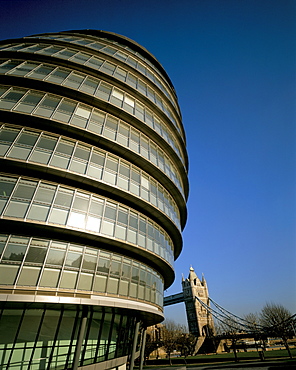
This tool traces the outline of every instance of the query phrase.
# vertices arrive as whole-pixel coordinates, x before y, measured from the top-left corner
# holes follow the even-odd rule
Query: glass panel
[[[28,214],[27,217],[29,219],[40,221],[46,221],[47,219],[50,207],[49,206],[33,204],[30,209]]]
[[[45,287],[57,287],[60,270],[48,269],[44,269],[39,285]]]
[[[72,211],[69,216],[69,218],[67,224],[69,226],[80,228],[85,228],[85,224],[86,214],[75,212]]]
[[[82,75],[75,73],[71,73],[69,77],[68,77],[64,83],[64,85],[69,87],[71,88],[78,89],[78,88],[83,80],[84,80],[84,75]]]
[[[47,65],[41,65],[29,74],[30,78],[33,78],[42,79],[46,76],[51,72],[53,71],[55,67]]]
[[[58,109],[60,111],[70,115],[71,114],[73,113],[76,105],[76,103],[74,103],[71,101],[65,99],[59,106]]]
[[[100,257],[98,262],[97,271],[101,273],[107,274],[109,273],[110,261],[109,259],[102,258]]]
[[[119,281],[118,279],[112,278],[110,277],[108,280],[107,289],[107,293],[113,294],[117,294],[118,289],[118,285]]]
[[[93,278],[93,275],[89,274],[85,274],[81,273],[79,278],[79,282],[77,288],[77,289],[84,290],[91,290]]]
[[[49,221],[50,222],[52,223],[65,225],[66,223],[68,212],[68,211],[60,209],[53,209],[50,216]]]
[[[30,92],[28,93],[27,93],[23,99],[22,98],[21,104],[33,106],[36,106],[40,101],[44,95],[45,94],[34,92]],[[18,105],[16,109],[16,110],[20,110]]]
[[[82,258],[81,254],[76,253],[72,252],[68,252],[65,264],[65,266],[73,267],[75,268],[79,268],[81,264]]]
[[[83,83],[80,88],[80,90],[92,95],[93,95],[97,88],[99,83],[98,80],[92,79],[91,77],[87,77],[85,81]]]
[[[52,201],[57,187],[48,185],[42,185],[42,184],[39,186],[34,198],[34,202],[40,202],[48,204],[51,204]]]
[[[30,153],[31,149],[27,148],[17,147],[13,147],[9,153],[8,156],[10,158],[15,158],[25,160],[27,159]]]
[[[71,163],[69,170],[75,172],[82,174],[84,174],[85,173],[87,164],[85,163],[81,163],[83,162],[73,160]]]
[[[47,249],[33,246],[30,246],[30,247],[25,259],[25,262],[38,263],[42,264],[44,261],[46,255]]]
[[[15,281],[19,266],[4,265],[0,265],[0,280],[2,285],[13,285]]]
[[[29,203],[28,202],[12,201],[11,201],[8,206],[5,212],[5,216],[7,216],[19,218],[24,218],[28,208]]]
[[[61,99],[53,96],[47,95],[42,101],[40,105],[40,107],[43,107],[49,109],[53,111],[57,106],[60,100]]]
[[[68,208],[70,207],[74,192],[70,190],[62,188],[61,187],[58,191],[58,193],[55,199],[54,205],[56,205]]]
[[[121,262],[117,261],[113,261],[112,260],[111,265],[110,273],[113,275],[119,276],[120,275],[121,267]]]
[[[4,97],[3,96],[1,100],[0,106],[5,109],[9,109],[13,107],[16,102],[21,99],[21,98],[26,92],[26,90],[16,89],[12,88]]]
[[[50,160],[51,154],[49,153],[45,153],[41,151],[35,150],[31,155],[29,160],[35,162],[43,164],[48,164],[49,160]]]
[[[15,185],[16,180],[3,177],[0,177],[0,196],[9,197]]]
[[[103,293],[106,292],[106,288],[107,278],[106,276],[95,276],[94,285],[93,289],[94,291],[103,292]]]
[[[88,255],[84,255],[82,267],[82,269],[85,269],[95,271],[97,258],[93,256]]]
[[[43,135],[39,140],[37,146],[35,147],[42,149],[52,151],[54,148],[56,144],[57,140],[57,138],[54,138]]]
[[[78,63],[83,64],[90,58],[90,55],[85,54],[81,53],[79,53],[75,55],[69,60],[73,60],[73,61]]]
[[[9,243],[3,255],[3,258],[1,259],[8,261],[13,261],[17,262],[22,261],[26,251],[27,247],[27,245],[25,245]]]
[[[78,277],[78,272],[72,271],[63,271],[60,284],[60,288],[69,289],[74,289],[76,285],[77,275]]]
[[[128,294],[129,282],[127,281],[122,280],[120,281],[119,290],[119,295],[122,295],[127,296]]]
[[[101,219],[96,217],[88,216],[87,220],[86,229],[90,231],[97,232],[99,232],[100,231]]]
[[[21,76],[23,76],[25,75],[33,69],[39,65],[40,64],[34,63],[26,62],[20,65],[12,71],[11,70],[10,74]]]
[[[57,265],[62,266],[64,261],[65,255],[65,251],[57,250],[53,249],[50,249],[50,250],[47,257],[46,264]]]
[[[13,198],[19,198],[24,199],[31,200],[32,197],[36,187],[37,184],[38,183],[29,181],[21,180],[17,186],[16,190],[14,191]]]
[[[24,266],[21,271],[17,284],[18,285],[32,286],[36,286],[40,271],[40,268],[36,267],[28,267]]]
[[[4,63],[0,66],[0,73],[5,73],[10,70],[17,66],[21,63],[22,63],[22,61],[16,60],[10,60],[12,61],[8,61]]]
[[[111,236],[113,236],[114,232],[114,223],[103,220],[102,223],[102,227],[101,232],[104,234]]]
[[[75,50],[66,49],[64,50],[59,52],[58,55],[60,57],[65,59],[69,59],[69,58],[77,53]]]
[[[19,131],[20,130],[16,130],[5,128],[1,130],[0,135],[0,141],[12,143],[15,139]]]

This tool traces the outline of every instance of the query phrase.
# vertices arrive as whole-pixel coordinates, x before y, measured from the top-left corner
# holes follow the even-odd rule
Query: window
[[[26,92],[26,90],[19,89],[15,88],[13,88],[9,90],[9,92],[2,97],[0,103],[0,107],[4,109],[11,109],[15,104],[15,103],[19,101]]]

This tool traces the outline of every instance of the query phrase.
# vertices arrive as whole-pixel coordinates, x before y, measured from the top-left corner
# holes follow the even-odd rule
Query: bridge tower
[[[201,346],[205,338],[214,335],[214,324],[212,315],[207,311],[195,297],[197,297],[208,306],[210,305],[209,296],[206,280],[203,275],[201,280],[199,279],[194,270],[192,266],[190,269],[189,274],[187,279],[182,278],[182,283],[183,295],[186,308],[187,319],[190,332],[200,339],[199,341],[200,343],[199,347]]]

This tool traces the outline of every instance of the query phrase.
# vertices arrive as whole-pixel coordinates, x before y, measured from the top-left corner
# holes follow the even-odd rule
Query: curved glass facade
[[[183,248],[181,233],[187,219],[186,200],[188,195],[187,158],[184,131],[175,90],[163,67],[146,49],[126,37],[102,31],[82,30],[32,36],[0,42],[0,345],[0,367],[12,369],[76,369],[101,362],[102,368],[124,370],[128,362],[131,368],[143,342],[145,328],[163,320],[163,292],[174,280],[173,264]]]
[[[0,312],[0,328],[5,332],[5,336],[1,338],[0,351],[5,347],[6,358],[0,359],[2,369],[72,369],[75,356],[75,351],[79,338],[79,331],[83,318],[87,318],[87,330],[81,350],[80,361],[80,366],[84,366],[98,362],[107,362],[116,358],[126,359],[132,348],[132,339],[136,324],[135,319],[126,313],[116,313],[115,309],[99,308],[91,306],[84,310],[78,306],[65,309],[64,305],[57,304],[54,309],[47,305],[37,305],[35,309],[30,309],[28,304],[22,307],[18,304],[13,306],[6,304]]]
[[[180,228],[180,218],[178,209],[174,200],[162,185],[152,177],[137,167],[115,155],[111,155],[105,151],[97,149],[63,137],[56,137],[49,134],[26,129],[21,130],[14,127],[0,127],[0,157],[27,161],[29,162],[42,164],[61,169],[70,171],[115,186],[140,198],[151,203],[163,212]]]
[[[163,282],[161,275],[146,265],[122,255],[95,248],[53,240],[0,234],[0,267],[1,285],[16,286],[16,290],[22,287],[37,287],[40,294],[49,291],[57,296],[67,289],[71,289],[75,294],[83,292],[85,294],[114,294],[120,297],[130,297],[162,306]]]
[[[53,120],[58,121],[84,129],[112,140],[116,140],[120,144],[149,159],[174,182],[178,189],[184,193],[184,184],[182,184],[181,175],[167,155],[150,140],[138,130],[132,127],[125,122],[83,103],[79,103],[72,99],[66,99],[56,95],[43,93],[26,89],[14,88],[7,86],[0,85],[0,108],[4,110],[9,110],[46,118]],[[163,135],[163,130],[159,132]]]

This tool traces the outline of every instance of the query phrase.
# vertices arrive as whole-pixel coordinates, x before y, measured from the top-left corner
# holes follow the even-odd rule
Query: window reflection
[[[30,238],[22,237],[8,237],[0,234],[0,251],[4,250],[2,264],[0,260],[0,274],[6,273],[1,284],[12,284],[16,277],[17,270],[8,264],[19,264],[25,258],[24,262],[26,266],[21,267],[17,284],[35,286],[41,269],[35,266],[45,264],[45,267],[41,274],[39,287],[66,288],[70,289],[92,290],[96,292],[117,294],[152,301],[157,304],[162,304],[160,300],[162,296],[163,283],[159,274],[143,265],[127,258],[123,258],[117,254],[113,254],[86,247],[76,245],[52,241],[51,243],[44,239],[32,240],[30,244]],[[146,292],[144,295],[144,290],[140,286],[146,286]],[[86,273],[80,272],[80,266]]]
[[[161,230],[157,225],[151,222],[141,214],[120,206],[116,203],[111,202],[106,199],[93,195],[80,192],[75,193],[74,191],[63,187],[59,187],[44,183],[40,183],[37,188],[37,182],[21,179],[17,184],[14,191],[11,188],[10,177],[5,178],[7,182],[3,182],[4,176],[2,176],[3,192],[8,191],[12,193],[12,197],[6,205],[8,198],[2,195],[2,204],[0,208],[4,210],[4,216],[20,218],[26,218],[32,220],[47,222],[60,225],[65,225],[79,229],[85,229],[94,232],[101,233],[108,237],[115,237],[133,244],[138,244],[139,247],[153,251],[171,264],[173,263],[173,254],[172,243],[168,235]],[[135,173],[135,180],[139,174]],[[85,213],[80,211],[85,209]]]

